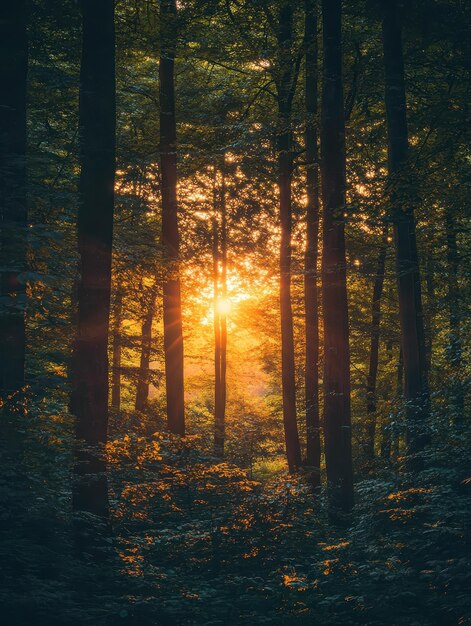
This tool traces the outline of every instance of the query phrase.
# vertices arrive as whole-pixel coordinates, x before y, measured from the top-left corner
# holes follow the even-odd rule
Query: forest
[[[471,2],[464,0],[7,0],[0,3],[0,622],[6,626],[329,626],[342,625],[439,626],[471,624],[471,439],[470,380]]]

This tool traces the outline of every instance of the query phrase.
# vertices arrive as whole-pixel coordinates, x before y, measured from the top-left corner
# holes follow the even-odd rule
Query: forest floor
[[[375,479],[366,476],[356,484],[356,509],[342,529],[328,524],[324,495],[314,497],[304,478],[269,474],[270,462],[265,462],[253,481],[247,471],[204,454],[193,436],[183,442],[160,435],[125,434],[111,441],[108,450],[112,535],[102,532],[93,519],[74,520],[70,510],[70,476],[62,469],[67,458],[67,441],[59,436],[62,421],[50,418],[31,423],[18,440],[17,453],[4,453],[0,492],[2,501],[2,624],[178,625],[187,626],[326,624],[414,625],[471,623],[470,512],[471,497],[465,434],[457,440],[453,453],[436,448],[422,474],[411,476],[394,468],[376,469]],[[89,548],[78,557],[73,545],[78,526],[89,533]]]

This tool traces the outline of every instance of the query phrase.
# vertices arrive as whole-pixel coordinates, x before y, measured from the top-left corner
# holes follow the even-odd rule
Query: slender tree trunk
[[[221,353],[220,355],[221,369],[220,383],[221,387],[220,412],[220,417],[219,421],[221,425],[220,430],[222,437],[222,455],[224,454],[225,434],[226,405],[227,387],[226,379],[227,367],[227,315],[226,311],[222,311],[220,315],[220,337]],[[225,160],[225,155],[223,155],[222,167],[221,196],[221,288],[223,301],[227,303],[227,218],[226,195]]]
[[[183,344],[179,259],[179,241],[177,195],[177,161],[174,70],[176,42],[176,21],[177,15],[176,0],[161,0],[160,7],[161,33],[161,49],[159,69],[160,89],[160,149],[162,188],[162,244],[167,264],[163,287],[164,342],[168,428],[172,433],[184,436],[185,432],[184,399]]]
[[[460,295],[458,277],[460,262],[456,238],[456,228],[451,210],[447,208],[445,215],[448,273],[448,296],[449,318],[449,345],[451,368],[453,375],[452,389],[455,420],[456,425],[461,426],[464,418],[465,402],[465,395],[462,380],[462,351],[461,326]]]
[[[291,3],[283,3],[280,8],[278,41],[279,45],[279,65],[280,77],[278,83],[278,178],[279,182],[281,238],[280,251],[280,302],[282,358],[282,383],[283,415],[286,449],[289,472],[295,472],[301,465],[301,455],[297,423],[296,406],[295,365],[293,322],[291,299],[291,244],[292,222],[291,199],[292,165],[291,98],[289,92],[292,81],[291,53],[293,17]]]
[[[122,320],[122,306],[123,292],[121,287],[117,287],[114,312],[114,321],[112,334],[113,338],[112,353],[112,380],[111,401],[111,405],[114,411],[119,413],[121,408],[121,342]]]
[[[408,156],[408,137],[401,31],[396,0],[388,0],[383,3],[384,14],[382,26],[385,74],[385,95],[388,129],[388,147],[390,190],[393,213],[401,336],[404,366],[404,393],[407,406],[407,431],[406,436],[410,468],[420,466],[419,459],[415,456],[429,443],[428,424],[430,403],[426,368],[425,339],[420,288],[420,276],[415,233],[415,221],[413,209],[408,204],[407,185],[401,183]]]
[[[322,284],[324,329],[324,424],[327,478],[330,489],[333,516],[337,508],[347,513],[353,507],[353,478],[351,434],[349,327],[346,279],[346,267],[344,223],[346,180],[345,135],[343,100],[341,34],[341,0],[322,0],[324,72],[322,96],[321,141],[323,216]]]
[[[306,240],[304,278],[306,358],[305,370],[306,434],[306,464],[310,471],[311,481],[315,489],[320,486],[320,467],[321,457],[319,411],[319,374],[318,370],[319,350],[318,273],[319,206],[318,123],[318,54],[317,31],[318,27],[317,0],[305,0],[305,38],[306,44],[305,67],[305,87],[306,119],[305,138],[307,169],[306,178],[307,207],[306,212]]]
[[[25,271],[27,226],[26,171],[26,89],[28,58],[28,49],[26,25],[26,0],[16,0],[12,2],[2,2],[0,10],[0,80],[1,84],[0,101],[0,267],[7,268],[0,271],[0,398],[5,399],[23,388],[25,380],[25,314],[26,296],[25,285],[20,275]]]
[[[226,312],[219,306],[220,302],[225,303],[227,296],[227,220],[226,215],[224,161],[221,170],[221,186],[219,195],[217,189],[215,176],[214,199],[213,234],[213,275],[214,309],[215,355],[215,423],[214,446],[215,454],[220,458],[224,457],[225,435],[226,381],[227,323]],[[218,215],[220,211],[220,222],[221,236],[219,239],[219,224]]]
[[[379,360],[379,349],[381,314],[381,303],[384,281],[385,265],[387,250],[387,227],[385,226],[376,266],[371,313],[370,353],[366,392],[367,400],[367,435],[365,444],[366,456],[369,460],[374,459],[375,453],[375,442],[377,413],[377,396],[376,392],[378,364]]]
[[[141,350],[137,384],[136,389],[135,410],[141,412],[145,410],[148,401],[150,380],[149,382],[149,370],[152,348],[152,326],[155,312],[156,292],[156,284],[152,289],[147,309],[144,316],[141,332]]]
[[[214,173],[213,206],[214,215],[212,219],[213,235],[213,293],[214,297],[213,306],[214,328],[214,367],[215,373],[214,396],[214,451],[217,456],[222,456],[224,442],[220,417],[221,383],[221,336],[220,313],[219,301],[220,297],[219,278],[219,230],[217,214],[217,198],[216,175],[217,171],[215,167]]]
[[[79,125],[80,129],[80,164],[81,168],[79,192],[78,239],[80,262],[80,277],[78,285],[78,324],[73,361],[73,388],[71,406],[76,418],[76,439],[84,442],[88,448],[79,452],[76,469],[77,479],[74,486],[73,501],[74,509],[93,513],[106,518],[108,514],[107,486],[104,461],[88,447],[106,443],[108,420],[108,340],[111,284],[111,268],[115,166],[115,63],[114,0],[82,0],[83,38],[80,83]]]

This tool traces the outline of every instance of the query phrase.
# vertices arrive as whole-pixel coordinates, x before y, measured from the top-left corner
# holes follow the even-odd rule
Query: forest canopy
[[[397,625],[465,624],[471,621],[470,304],[470,186],[471,4],[456,0],[17,0],[0,5],[0,382],[1,622],[6,624],[179,626],[336,624]]]

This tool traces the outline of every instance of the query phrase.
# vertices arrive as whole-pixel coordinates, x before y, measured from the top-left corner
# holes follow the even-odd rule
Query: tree
[[[318,24],[316,0],[306,0],[305,7],[305,94],[306,116],[305,141],[306,149],[306,190],[307,196],[306,219],[306,240],[304,273],[306,361],[305,366],[306,438],[306,465],[311,469],[313,486],[317,488],[320,484],[320,460],[321,455],[319,413],[319,377],[318,373],[319,351],[318,270],[319,206],[318,122],[317,118],[318,108],[318,51],[317,34]]]
[[[387,227],[384,225],[382,239],[377,259],[375,272],[371,310],[371,324],[369,361],[366,390],[367,404],[367,435],[365,443],[366,455],[369,460],[373,459],[375,455],[375,441],[376,427],[377,395],[376,391],[377,383],[379,352],[380,327],[381,323],[381,301],[383,292],[385,268],[387,249]]]
[[[291,197],[292,171],[293,166],[291,116],[291,110],[298,70],[293,59],[293,4],[289,1],[280,4],[277,34],[278,49],[277,69],[278,75],[276,79],[278,108],[277,148],[280,219],[281,231],[280,254],[280,307],[281,329],[283,414],[287,459],[290,472],[294,472],[301,464],[301,455],[297,423],[296,402],[295,362],[291,293],[292,218]]]
[[[112,334],[113,341],[112,344],[112,366],[111,405],[114,410],[119,413],[121,406],[121,345],[122,339],[121,335],[122,331],[123,301],[123,290],[121,286],[118,286],[115,294],[113,327]]]
[[[216,455],[222,458],[224,455],[225,435],[226,389],[227,348],[227,238],[226,190],[225,173],[225,159],[223,154],[220,176],[222,180],[218,191],[216,184],[216,167],[215,173],[213,207],[214,211],[213,219],[213,281],[215,348],[214,352],[215,370],[215,409],[214,413],[215,421],[214,448]]]
[[[162,206],[162,245],[166,263],[166,270],[163,283],[164,342],[168,429],[178,435],[185,435],[184,396],[183,345],[179,265],[180,245],[178,223],[177,188],[177,163],[174,68],[175,60],[177,9],[175,0],[161,0],[160,8],[160,29],[161,45],[159,70],[160,118],[160,150]]]
[[[106,443],[108,420],[108,343],[110,300],[115,167],[115,59],[114,0],[104,0],[98,3],[93,0],[81,0],[83,26],[80,83],[79,125],[80,139],[80,168],[78,230],[78,244],[80,260],[80,274],[77,291],[78,301],[77,334],[74,346],[71,407],[76,419],[76,437],[87,446],[79,453],[76,466],[77,478],[74,488],[73,501],[75,510],[86,511],[106,518],[108,509],[107,488],[104,463],[91,447]]]
[[[25,280],[21,273],[25,272],[27,224],[26,164],[26,93],[28,61],[28,47],[26,25],[26,0],[18,0],[18,2],[3,2],[0,9],[0,78],[2,86],[0,98],[0,215],[1,225],[0,248],[0,351],[2,355],[0,361],[0,395],[3,399],[23,388],[25,380],[25,309],[26,299]]]
[[[149,392],[149,370],[152,348],[152,326],[154,318],[157,292],[157,284],[155,283],[148,291],[147,298],[143,296],[143,316],[141,330],[141,346],[139,367],[137,377],[135,405],[136,411],[144,411],[148,400]]]
[[[350,376],[349,329],[346,277],[345,239],[344,230],[346,180],[345,143],[345,130],[343,100],[341,35],[341,0],[322,0],[323,29],[323,77],[321,123],[321,158],[323,217],[322,285],[324,332],[324,425],[327,479],[331,494],[332,511],[337,508],[347,513],[353,506],[353,479],[351,437]]]
[[[414,455],[422,451],[430,439],[427,432],[430,404],[426,365],[425,341],[420,284],[420,278],[415,229],[415,218],[409,195],[407,175],[408,165],[408,136],[401,27],[396,0],[388,0],[383,3],[383,16],[382,27],[385,79],[385,98],[388,133],[388,154],[389,188],[394,229],[399,308],[404,374],[404,395],[407,406],[407,443],[410,463],[418,467],[419,461]]]

